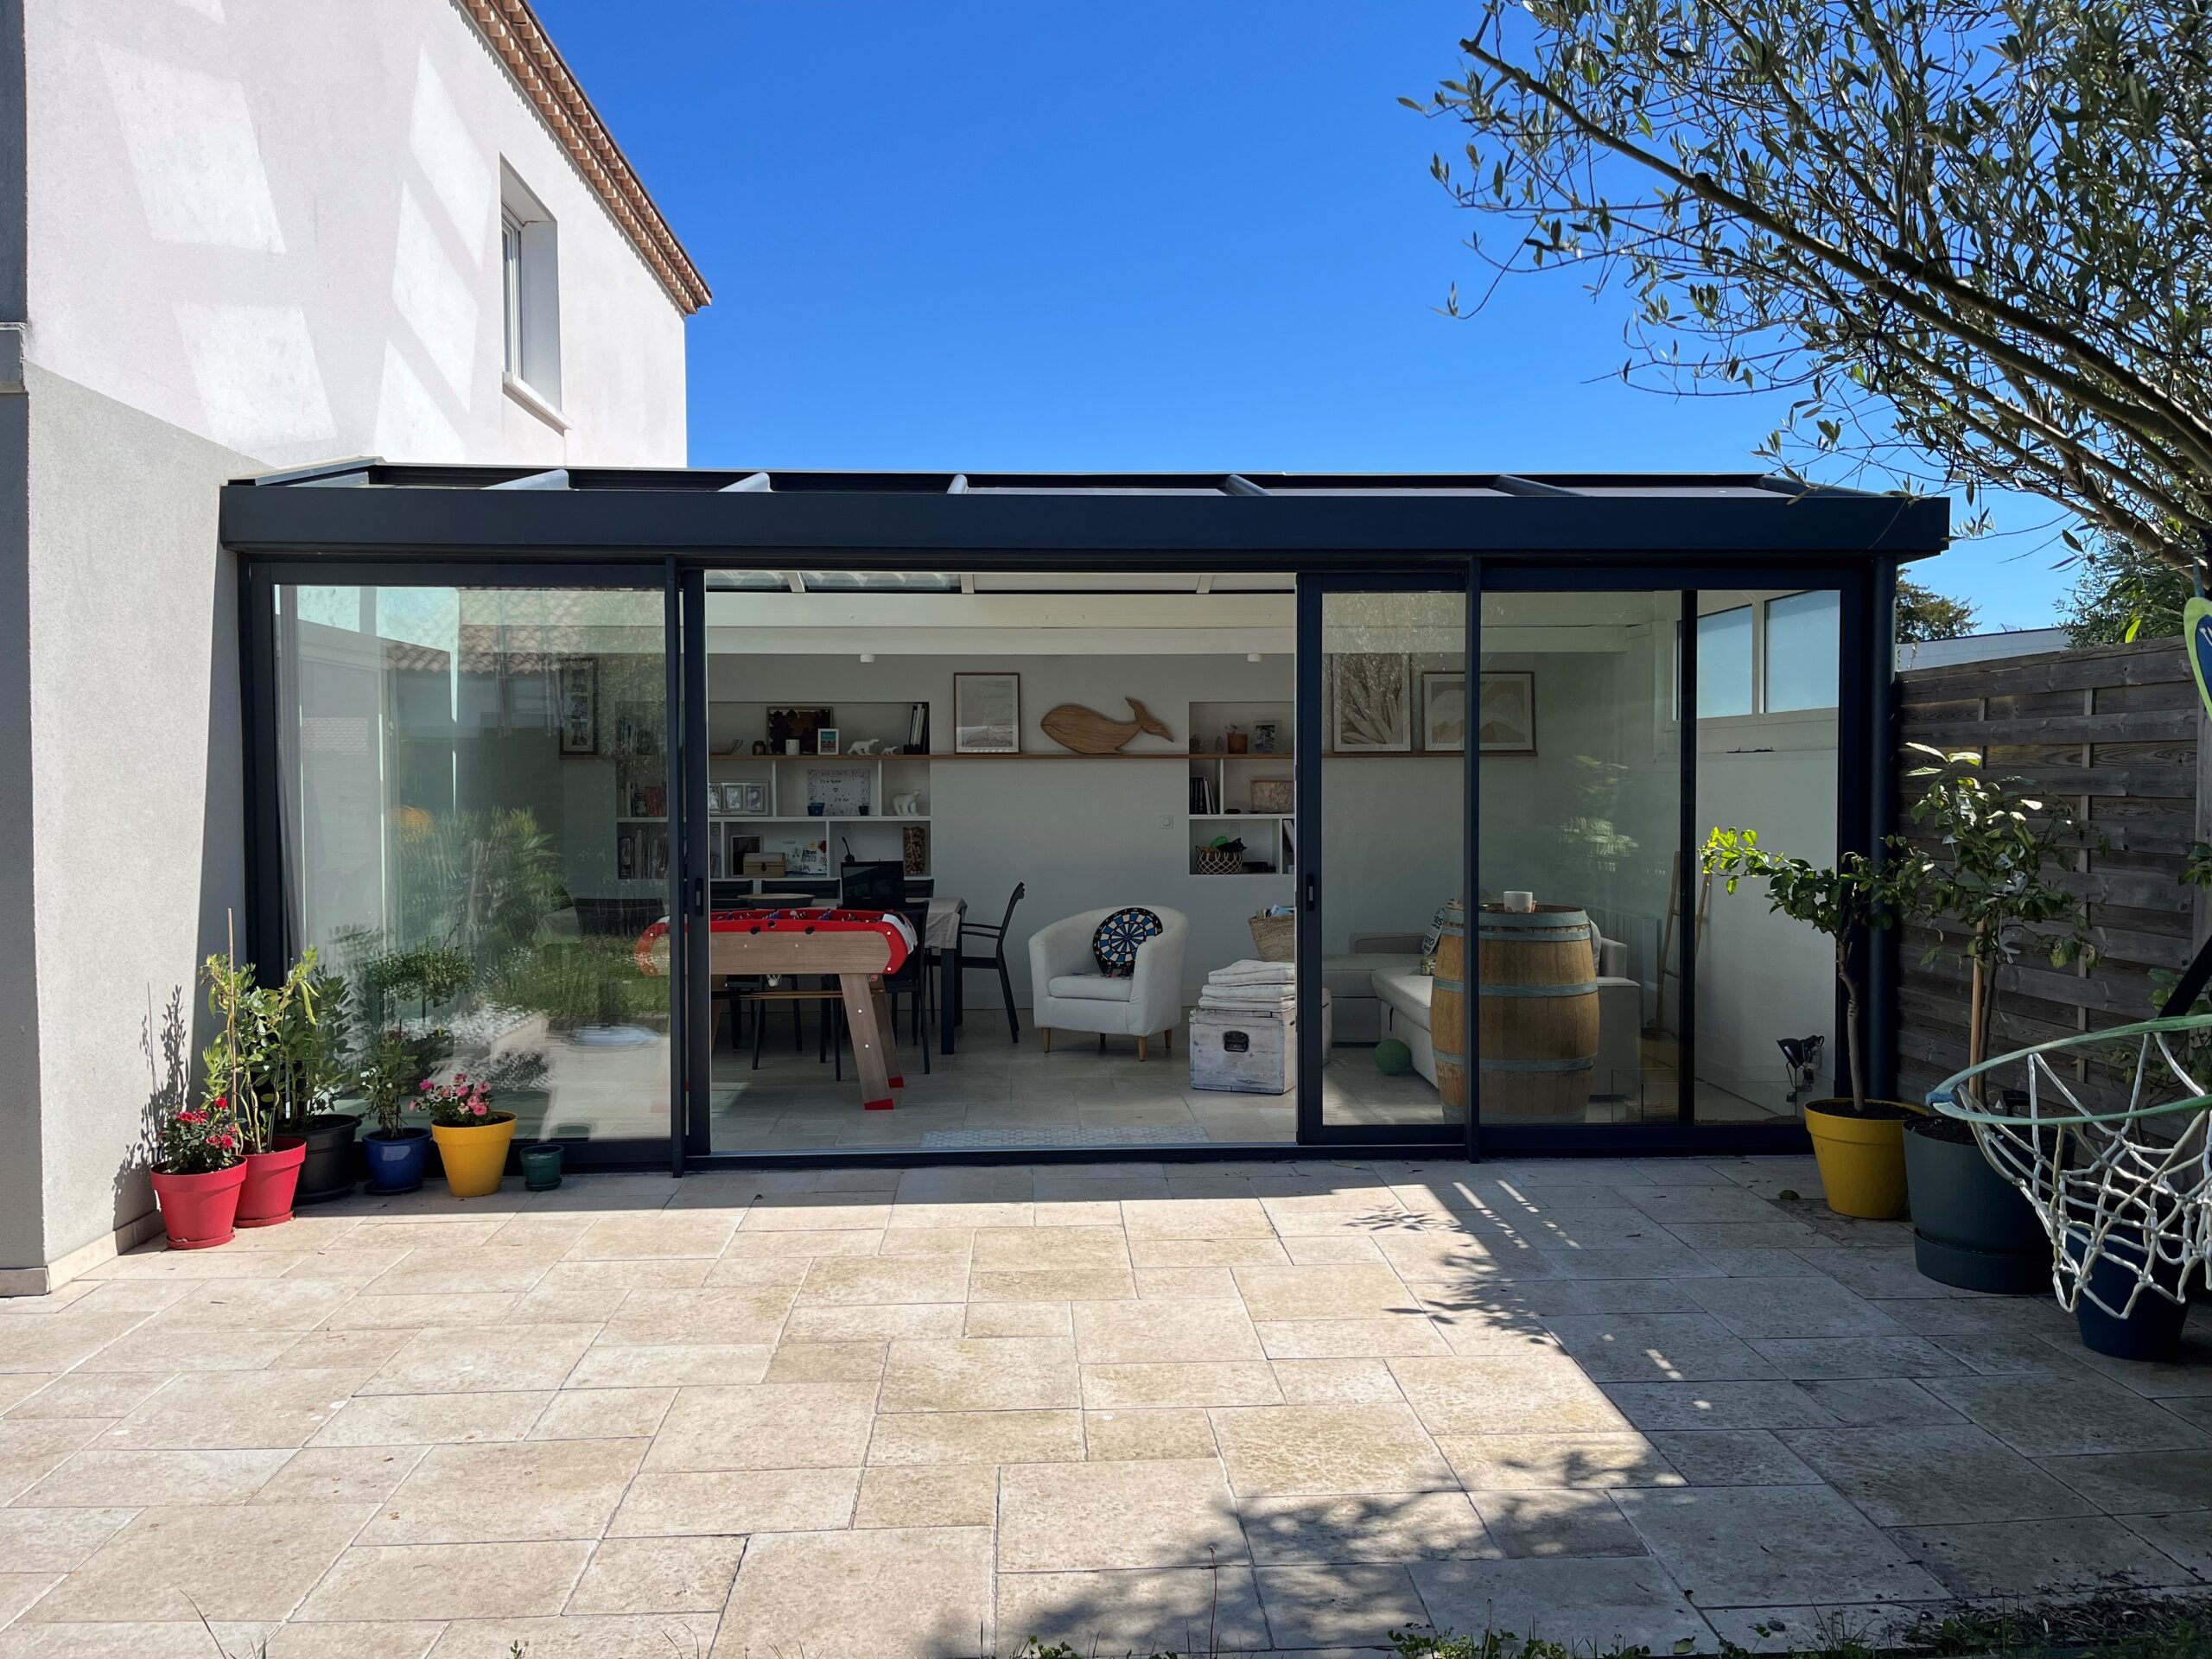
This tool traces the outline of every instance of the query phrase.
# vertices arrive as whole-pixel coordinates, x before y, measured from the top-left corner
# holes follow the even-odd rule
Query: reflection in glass
[[[1834,707],[1838,696],[1839,630],[1839,594],[1831,589],[1789,594],[1766,601],[1764,711],[1773,713]]]
[[[1748,605],[1703,614],[1698,619],[1697,699],[1700,717],[1708,718],[1747,715],[1752,712],[1754,685],[1753,662],[1754,611]]]
[[[416,1049],[423,1080],[487,1081],[496,1106],[518,1115],[517,1138],[664,1136],[668,1121],[668,981],[640,975],[633,951],[639,931],[663,915],[670,841],[662,604],[658,593],[288,586],[278,589],[281,771],[288,910],[295,950],[310,944],[347,982],[354,1028],[346,1036],[364,1058],[381,1038],[397,1032]]]

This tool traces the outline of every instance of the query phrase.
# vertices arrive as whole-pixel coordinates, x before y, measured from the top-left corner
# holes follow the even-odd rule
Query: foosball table
[[[866,1109],[891,1109],[895,1104],[892,1091],[904,1085],[883,978],[899,972],[919,944],[906,918],[895,912],[827,908],[716,910],[709,918],[709,963],[711,975],[761,976],[813,976],[836,978],[850,1034]],[[669,926],[664,919],[648,927],[637,942],[635,956],[640,973],[657,976],[667,974]]]

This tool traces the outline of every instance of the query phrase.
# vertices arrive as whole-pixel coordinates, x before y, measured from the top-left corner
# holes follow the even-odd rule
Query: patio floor
[[[202,1613],[231,1652],[372,1659],[679,1656],[1011,1656],[1031,1634],[1097,1653],[1288,1651],[1370,1650],[1421,1624],[1673,1651],[1808,1642],[1820,1608],[1873,1627],[1952,1599],[2212,1584],[2212,1335],[2200,1319],[2183,1365],[2092,1363],[2048,1303],[1950,1294],[1913,1273],[1905,1228],[1830,1216],[1809,1160],[1454,1164],[1325,1162],[607,1175],[463,1205],[434,1193],[328,1206],[211,1252],[137,1251],[47,1297],[0,1305],[0,1656],[211,1655]]]

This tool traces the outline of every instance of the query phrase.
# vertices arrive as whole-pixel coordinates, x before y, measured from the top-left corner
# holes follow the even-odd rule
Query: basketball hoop
[[[1970,1125],[1985,1159],[2033,1205],[2053,1245],[2053,1289],[2069,1313],[2084,1299],[2114,1318],[2126,1318],[2146,1289],[2176,1304],[2184,1300],[2192,1277],[2212,1287],[2212,1097],[2197,1076],[2212,1072],[2195,1054],[2193,1039],[2212,1039],[2212,1014],[2162,1018],[2053,1040],[1993,1058],[1949,1077],[1928,1096],[1932,1109]],[[2128,1106],[2117,1111],[2091,1111],[2055,1065],[2099,1049],[2108,1062],[2132,1046],[2134,1058]],[[2017,1067],[2024,1078],[2025,1090],[1999,1084]]]

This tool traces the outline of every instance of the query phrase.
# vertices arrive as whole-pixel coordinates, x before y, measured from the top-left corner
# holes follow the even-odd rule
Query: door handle
[[[1318,912],[1319,905],[1318,874],[1310,869],[1306,873],[1304,900],[1305,909],[1309,912]]]
[[[696,917],[703,917],[707,912],[707,884],[704,878],[694,876],[691,885],[690,913]]]

